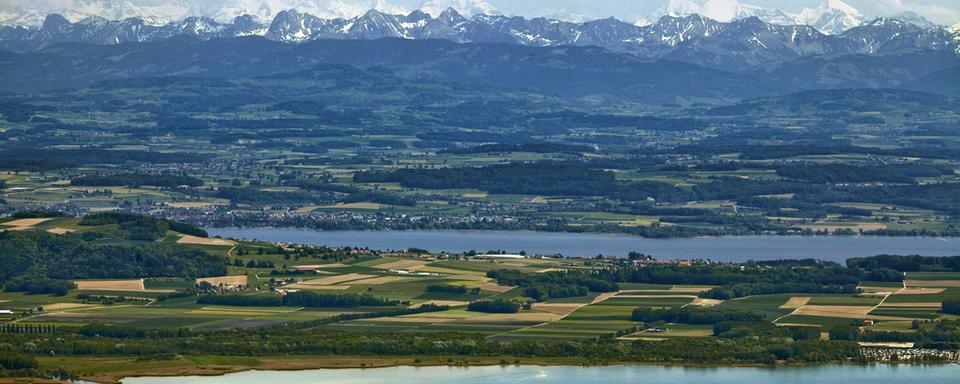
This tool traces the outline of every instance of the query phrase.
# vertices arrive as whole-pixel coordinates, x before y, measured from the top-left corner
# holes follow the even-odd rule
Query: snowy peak
[[[459,12],[453,8],[448,8],[440,14],[436,19],[448,25],[453,25],[463,23],[469,21]]]
[[[310,40],[327,29],[327,24],[321,19],[313,15],[299,12],[293,9],[290,9],[277,14],[270,26],[266,35],[267,37],[275,40],[291,42],[304,42]]]
[[[469,17],[480,14],[485,15],[499,15],[500,13],[495,7],[483,0],[427,0],[422,3],[418,9],[434,17],[438,17],[443,13],[450,9],[454,9],[458,13]]]
[[[908,11],[897,14],[892,18],[910,23],[918,26],[924,28],[934,28],[938,26],[936,24],[928,20],[922,16],[914,12]]]
[[[406,32],[401,22],[397,16],[391,15],[375,10],[370,10],[354,21],[348,31],[350,34],[363,39],[372,39],[389,37],[412,38]]]
[[[655,19],[661,16],[682,17],[696,14],[701,15],[714,20],[726,22],[732,21],[737,19],[754,15],[754,11],[761,8],[743,4],[736,0],[669,0],[666,5],[658,10],[659,11],[651,17]]]
[[[804,24],[809,25],[827,34],[837,34],[859,25],[863,23],[864,17],[860,11],[853,7],[839,0],[824,0],[819,6],[812,8],[805,8],[797,16],[795,20],[798,24]]]
[[[918,20],[906,14],[907,21],[895,18],[878,18],[839,34],[828,35],[809,25],[770,23],[763,18],[784,18],[790,15],[736,3],[741,11],[732,21],[724,22],[697,14],[661,17],[653,24],[639,26],[613,18],[575,23],[546,18],[531,19],[481,14],[465,17],[457,8],[446,8],[434,17],[425,11],[414,11],[403,15],[371,9],[352,18],[325,18],[292,9],[279,12],[268,25],[252,15],[241,15],[226,23],[207,17],[188,17],[182,20],[163,24],[146,18],[130,18],[114,21],[91,16],[73,24],[60,14],[47,16],[41,28],[0,27],[0,49],[27,51],[39,49],[63,42],[80,42],[96,44],[155,41],[185,35],[203,40],[243,36],[262,36],[269,40],[299,44],[321,39],[442,39],[460,43],[505,43],[536,47],[593,46],[644,57],[676,59],[725,70],[739,70],[759,65],[815,55],[879,54],[921,49],[960,52],[960,41],[957,34],[940,27],[923,28]],[[843,18],[853,14],[832,0],[823,3],[821,16],[831,14]],[[709,2],[731,0],[675,0],[676,4],[707,6]]]
[[[839,0],[825,0],[814,8],[804,8],[799,14],[792,14],[779,9],[768,8],[742,3],[736,0],[669,0],[666,6],[662,7],[653,17],[654,19],[660,15],[679,17],[697,14],[716,20],[726,22],[752,17],[756,17],[767,23],[782,25],[809,25],[827,34],[834,34],[839,33],[861,24],[863,20],[863,14],[855,8]]]

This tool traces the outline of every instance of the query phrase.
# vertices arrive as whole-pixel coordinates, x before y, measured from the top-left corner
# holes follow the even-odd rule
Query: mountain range
[[[298,44],[322,39],[363,40],[386,38],[414,40],[439,39],[462,43],[503,43],[537,47],[594,46],[647,58],[663,58],[688,62],[716,69],[738,70],[809,56],[858,54],[875,55],[890,54],[918,49],[944,51],[960,54],[960,31],[933,25],[920,18],[905,14],[903,18],[877,18],[834,35],[826,34],[811,25],[784,25],[766,22],[756,15],[722,22],[696,14],[684,16],[664,16],[652,24],[640,26],[613,18],[577,23],[545,18],[511,17],[479,13],[467,18],[451,7],[435,16],[420,10],[404,15],[371,10],[355,18],[323,18],[294,10],[280,11],[269,24],[251,15],[238,16],[226,24],[207,17],[189,17],[180,21],[163,23],[139,16],[116,21],[92,16],[75,23],[58,14],[48,15],[40,28],[0,27],[0,48],[20,52],[42,49],[59,43],[78,42],[104,45],[162,40],[186,35],[202,40],[248,36],[260,36],[273,41]],[[806,12],[808,17],[816,12]]]

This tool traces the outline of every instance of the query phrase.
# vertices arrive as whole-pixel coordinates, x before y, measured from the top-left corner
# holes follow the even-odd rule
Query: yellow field
[[[62,235],[67,233],[74,232],[74,230],[56,227],[54,228],[47,229],[47,232],[59,235]]]
[[[705,307],[715,306],[723,303],[724,301],[723,300],[709,299],[702,298],[698,298],[689,304],[690,305]]]
[[[905,283],[907,287],[960,287],[960,280],[906,280]]]
[[[26,219],[20,219],[7,222],[0,224],[0,225],[16,227],[24,227],[28,228],[47,221],[54,220],[51,218],[28,218]]]
[[[351,281],[371,278],[375,277],[374,275],[360,274],[352,273],[350,274],[340,275],[323,278],[304,281],[304,282],[299,285],[323,286],[330,285],[334,285],[339,283]]]
[[[521,313],[503,314],[487,314],[462,320],[462,322],[471,323],[494,323],[517,322],[544,323],[559,319],[559,315],[545,312],[519,312]]]
[[[188,235],[184,235],[179,239],[178,238],[177,243],[182,244],[202,245],[223,246],[231,246],[236,245],[234,241],[230,240],[214,238],[204,238]]]
[[[599,295],[592,300],[591,304],[596,304],[604,301],[612,297],[616,296],[619,292],[606,292],[608,293],[603,293]]]
[[[804,305],[792,313],[793,315],[804,316],[813,316],[858,319],[864,318],[875,308],[868,306],[843,306],[821,305]]]
[[[901,295],[917,295],[934,294],[938,294],[943,292],[947,289],[943,288],[907,288],[901,290],[896,294]]]
[[[812,298],[810,297],[791,297],[788,301],[779,307],[781,309],[796,309],[807,304]]]
[[[78,290],[91,290],[114,291],[145,291],[143,279],[134,279],[130,280],[82,280],[74,281]]]
[[[44,312],[58,311],[82,308],[94,307],[97,306],[92,304],[72,303],[52,303],[43,305]]]
[[[487,283],[489,284],[484,284],[480,286],[481,290],[502,293],[509,291],[515,287],[509,286],[501,286],[497,284],[493,283]]]

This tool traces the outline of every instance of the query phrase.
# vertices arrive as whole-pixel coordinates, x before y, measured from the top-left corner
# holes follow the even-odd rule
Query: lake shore
[[[803,367],[836,365],[867,366],[875,364],[858,364],[846,362],[831,362],[819,364],[785,364],[781,362],[775,365],[757,364],[705,364],[650,362],[606,361],[602,362],[576,358],[539,358],[432,356],[426,357],[392,356],[274,356],[252,357],[231,356],[203,357],[190,356],[172,360],[138,361],[134,358],[118,357],[46,357],[38,359],[42,365],[55,364],[80,370],[82,380],[103,384],[120,384],[124,378],[143,377],[217,376],[248,371],[301,371],[323,369],[366,369],[400,367],[434,367],[551,366],[582,367],[609,366],[649,366],[703,368],[716,368],[733,367],[744,368]],[[950,365],[958,362],[929,363],[918,364],[901,362],[897,363],[882,363],[886,365]],[[11,379],[0,379],[0,383],[17,383],[23,380]],[[96,371],[84,375],[81,367]],[[50,380],[34,382],[58,382]]]
[[[902,254],[930,256],[951,256],[957,254],[960,247],[960,238],[849,236],[734,236],[658,239],[620,234],[606,234],[518,231],[433,230],[429,231],[326,231],[306,229],[265,227],[261,228],[208,228],[209,235],[241,239],[333,246],[345,246],[383,250],[405,250],[409,248],[425,249],[434,253],[501,250],[511,253],[525,252],[532,255],[562,255],[568,257],[624,256],[633,251],[641,252],[660,259],[707,259],[723,262],[742,262],[750,260],[813,259],[842,262],[851,257],[867,257],[882,254]]]

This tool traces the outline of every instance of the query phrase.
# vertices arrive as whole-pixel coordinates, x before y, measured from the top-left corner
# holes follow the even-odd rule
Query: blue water
[[[925,366],[901,365],[840,366],[834,365],[803,367],[757,368],[701,368],[650,366],[561,367],[516,366],[470,367],[396,367],[392,368],[290,371],[251,371],[211,377],[128,378],[121,380],[123,384],[243,384],[251,383],[274,384],[416,384],[545,383],[568,384],[679,384],[683,383],[708,384],[801,384],[877,384],[910,383],[935,384],[960,382],[960,366],[954,364]]]
[[[960,255],[960,239],[956,238],[850,236],[846,237],[820,236],[751,236],[684,239],[653,239],[619,235],[514,231],[324,231],[282,228],[246,228],[242,229],[209,229],[212,235],[242,239],[252,239],[333,246],[363,247],[382,250],[396,250],[414,247],[436,252],[452,252],[502,250],[509,252],[525,251],[530,254],[561,254],[565,256],[623,256],[633,250],[664,259],[710,259],[716,261],[734,262],[751,260],[799,259],[810,258],[842,262],[848,258],[889,254],[936,256]]]

